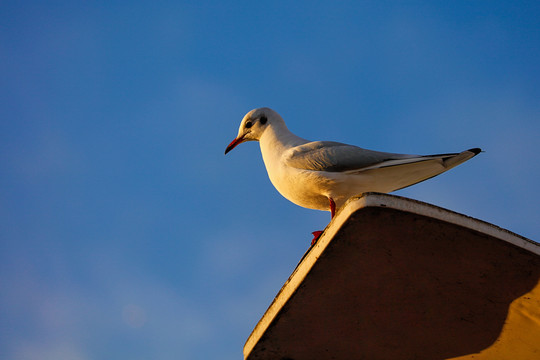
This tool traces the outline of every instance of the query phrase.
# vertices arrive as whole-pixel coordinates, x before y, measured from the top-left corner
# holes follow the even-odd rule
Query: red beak
[[[240,136],[242,137],[236,138],[227,146],[227,147],[225,151],[225,155],[226,154],[239,144],[243,142],[244,140],[244,135]]]

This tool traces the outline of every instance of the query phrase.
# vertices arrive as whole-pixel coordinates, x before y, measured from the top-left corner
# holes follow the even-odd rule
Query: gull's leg
[[[330,210],[332,219],[334,218],[336,209],[336,205],[334,201],[331,197],[328,197]],[[323,232],[324,231],[316,231],[312,232],[312,234],[314,237],[312,240],[311,245],[314,245],[317,241]]]
[[[336,209],[336,205],[333,199],[329,197],[328,196],[330,206],[331,216],[332,220],[334,218]]]

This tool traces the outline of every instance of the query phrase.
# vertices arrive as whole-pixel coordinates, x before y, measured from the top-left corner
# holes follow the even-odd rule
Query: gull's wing
[[[399,166],[429,161],[435,166],[444,171],[461,163],[471,158],[480,152],[480,149],[473,149],[458,153],[431,155],[424,156],[389,153],[369,150],[354,146],[336,142],[324,141],[316,141],[294,147],[288,150],[284,159],[287,165],[296,168],[315,171],[340,172],[354,173],[381,168]]]
[[[388,161],[400,161],[412,159],[418,156],[412,155],[396,154],[369,150],[358,147],[337,142],[325,141],[316,141],[291,148],[285,155],[285,161],[287,165],[296,168],[315,171],[342,172],[370,168],[374,166],[381,165]]]

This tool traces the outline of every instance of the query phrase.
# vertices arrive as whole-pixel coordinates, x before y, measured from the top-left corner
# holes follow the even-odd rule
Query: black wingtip
[[[474,148],[467,150],[471,152],[475,154],[473,155],[478,155],[481,151],[482,153],[482,149],[478,148]]]

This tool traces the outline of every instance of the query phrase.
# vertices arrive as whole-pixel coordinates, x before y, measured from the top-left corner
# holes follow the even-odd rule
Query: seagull
[[[225,155],[238,145],[248,141],[259,141],[262,156],[270,181],[280,194],[293,203],[302,207],[326,211],[330,211],[332,219],[349,198],[367,192],[389,193],[418,183],[438,175],[470,159],[480,153],[482,149],[474,148],[457,153],[430,155],[409,155],[375,151],[333,141],[311,141],[298,137],[289,130],[281,116],[275,111],[266,107],[253,109],[245,115],[240,124],[238,135],[225,149]],[[322,231],[315,231],[312,244],[316,242]]]

